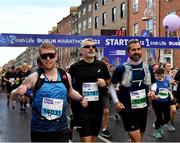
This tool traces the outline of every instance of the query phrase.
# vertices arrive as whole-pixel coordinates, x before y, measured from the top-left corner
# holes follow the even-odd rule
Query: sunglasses
[[[55,55],[57,54],[53,53],[44,53],[46,54],[42,54],[40,55],[41,59],[46,60],[48,56],[50,60],[51,59],[55,58]]]
[[[89,49],[91,48],[96,49],[96,46],[94,45],[87,45],[82,48]]]

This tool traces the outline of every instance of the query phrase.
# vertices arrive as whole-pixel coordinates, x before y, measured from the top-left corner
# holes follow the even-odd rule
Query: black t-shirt
[[[26,72],[22,72],[24,71],[20,70],[17,75],[20,80],[20,85],[25,78],[26,77],[30,75],[31,73],[31,71],[29,70]]]
[[[103,62],[95,60],[93,63],[87,63],[83,60],[80,61],[72,65],[71,66],[69,70],[72,80],[72,84],[73,88],[79,92],[82,96],[82,87],[83,83],[88,82],[97,82],[97,78],[108,79],[110,79],[111,78],[108,70],[106,65]],[[79,102],[73,101],[72,102],[72,111],[77,113],[78,112],[86,112],[91,113],[102,112],[103,108],[102,100],[102,96],[108,95],[107,94],[108,90],[107,87],[98,87],[99,93],[99,100],[97,101],[92,101],[88,102],[88,106],[87,108],[83,108],[81,104]]]
[[[17,75],[15,71],[11,72],[9,71],[5,74],[5,78],[12,82],[13,83],[16,79],[17,77]],[[10,92],[16,87],[13,87],[13,84],[11,84],[8,82],[6,82],[6,87],[8,92]]]

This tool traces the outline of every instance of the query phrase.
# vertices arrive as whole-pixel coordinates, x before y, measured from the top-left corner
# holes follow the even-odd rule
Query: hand
[[[17,90],[17,93],[21,95],[24,95],[25,94],[27,90],[27,86],[22,84],[22,85],[19,86]]]
[[[97,85],[100,87],[105,87],[106,85],[106,81],[104,79],[100,78],[98,78],[97,81]]]
[[[150,100],[154,100],[159,98],[156,94],[155,96],[155,91],[149,91],[148,96],[148,97]]]
[[[117,102],[116,104],[115,102],[115,108],[117,111],[121,111],[121,110],[126,108],[124,106],[121,102]]]
[[[80,99],[80,102],[83,107],[87,107],[88,105],[87,97],[86,99],[83,95]]]

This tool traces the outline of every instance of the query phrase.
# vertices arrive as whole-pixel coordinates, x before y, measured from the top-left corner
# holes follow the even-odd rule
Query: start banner
[[[64,47],[68,48],[68,47],[72,48],[74,47],[78,48],[80,47],[80,43],[83,39],[87,38],[91,38],[95,41],[98,48],[110,48],[115,47],[121,49],[125,49],[129,40],[134,39],[138,39],[141,43],[143,48],[180,48],[180,43],[179,38],[161,37],[145,37],[117,36],[89,36],[69,35],[50,35],[27,34],[15,34],[11,33],[11,34],[6,33],[2,33],[1,35],[0,33],[0,46],[9,47],[37,47],[41,45],[42,43],[46,42],[54,44],[55,46],[63,48]]]

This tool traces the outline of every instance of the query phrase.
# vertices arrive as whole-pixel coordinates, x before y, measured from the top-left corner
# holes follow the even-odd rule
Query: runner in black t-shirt
[[[69,72],[72,77],[72,84],[74,89],[75,89],[81,94],[87,98],[88,102],[88,107],[84,108],[78,102],[72,101],[71,108],[72,109],[75,126],[78,126],[78,130],[82,142],[95,142],[97,138],[99,132],[101,128],[101,123],[103,110],[103,106],[102,97],[107,95],[108,90],[106,89],[107,83],[110,79],[110,75],[109,73],[106,65],[100,61],[96,60],[95,57],[96,47],[94,41],[91,39],[85,39],[82,42],[81,48],[82,46],[81,52],[83,56],[83,59],[78,62],[74,64],[70,67]]]
[[[15,89],[15,86],[18,81],[17,76],[15,69],[15,68],[13,65],[6,73],[4,79],[4,80],[6,83],[7,98],[7,104],[9,107],[10,98],[10,94],[13,89]]]
[[[23,63],[22,66],[23,67],[19,70],[18,75],[19,80],[20,78],[20,85],[22,83],[25,78],[29,75],[30,75],[31,71],[29,69],[29,65],[27,63]],[[27,112],[26,111],[26,106],[28,101],[28,97],[24,95],[19,98],[20,102],[20,107],[21,105],[20,110],[21,111]]]

